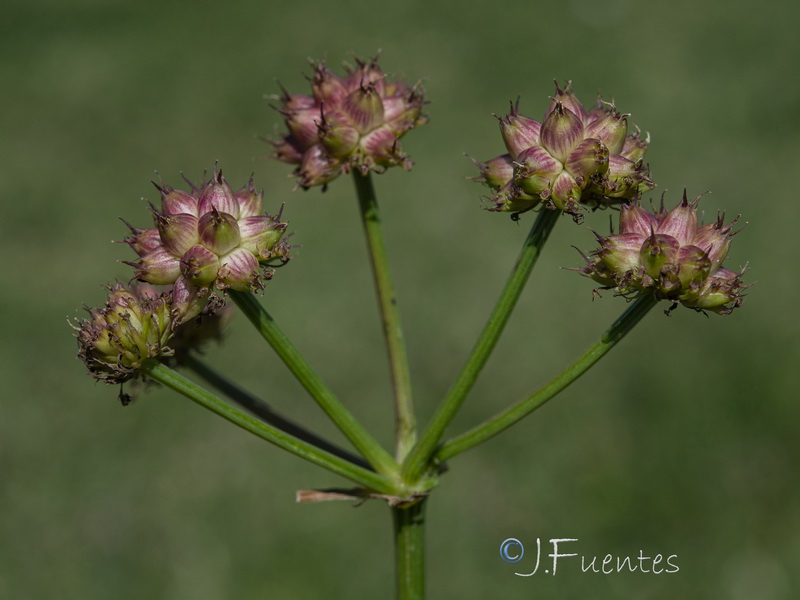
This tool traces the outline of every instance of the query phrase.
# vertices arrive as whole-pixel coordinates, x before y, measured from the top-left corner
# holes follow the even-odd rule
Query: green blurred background
[[[523,113],[541,118],[555,79],[570,79],[586,104],[599,88],[654,137],[648,156],[654,179],[674,204],[685,186],[691,196],[712,190],[701,202],[709,218],[721,209],[750,223],[735,240],[726,267],[751,266],[746,280],[756,282],[743,309],[724,319],[679,309],[668,319],[657,309],[597,367],[555,401],[504,435],[455,460],[429,504],[429,593],[431,598],[715,598],[775,600],[800,596],[800,515],[797,293],[797,192],[799,13],[796,3],[735,1],[646,3],[623,0],[468,4],[460,2],[122,2],[85,0],[6,2],[0,29],[3,262],[0,433],[0,599],[390,598],[393,590],[389,514],[382,503],[295,505],[294,490],[342,485],[346,482],[283,453],[172,394],[154,389],[123,410],[114,390],[86,377],[65,319],[104,299],[103,283],[130,277],[128,248],[109,243],[126,235],[118,217],[146,226],[155,170],[174,183],[182,171],[195,180],[218,159],[231,183],[239,186],[253,170],[272,211],[282,202],[300,250],[268,286],[263,301],[322,376],[388,446],[392,430],[385,360],[352,184],[344,177],[327,191],[293,192],[287,166],[265,160],[270,148],[256,138],[282,129],[264,95],[278,92],[278,80],[294,92],[305,91],[306,57],[326,57],[335,68],[350,50],[367,57],[381,47],[384,70],[425,81],[431,121],[403,140],[416,165],[412,172],[393,171],[376,179],[412,363],[417,405],[423,422],[455,377],[502,284],[533,217],[519,223],[480,210],[484,189],[464,179],[475,172],[463,152],[485,160],[503,152],[494,117],[520,94]],[[536,388],[574,358],[623,310],[624,302],[610,294],[591,302],[592,283],[560,267],[581,264],[571,245],[592,249],[591,227],[607,232],[609,212],[598,212],[578,227],[565,218],[554,234],[502,342],[451,431],[461,431]],[[209,350],[207,359],[282,410],[339,440],[310,400],[242,318],[235,318],[226,344]],[[678,574],[583,574],[576,563],[563,563],[557,576],[518,577],[498,556],[499,543],[510,536],[534,546],[536,538],[579,538],[572,550],[587,555],[677,554]]]

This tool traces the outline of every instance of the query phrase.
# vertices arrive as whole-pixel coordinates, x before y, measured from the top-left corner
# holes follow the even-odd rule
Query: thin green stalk
[[[509,277],[465,365],[419,441],[403,463],[403,475],[408,482],[418,478],[433,454],[447,427],[470,391],[497,343],[520,296],[545,243],[561,215],[561,211],[542,209],[531,228]]]
[[[396,489],[387,478],[320,449],[306,442],[300,440],[272,426],[259,421],[235,407],[223,401],[179,373],[152,359],[143,363],[142,370],[144,374],[203,406],[234,424],[304,459],[353,481],[365,487],[382,493],[391,494],[396,493]]]
[[[234,301],[312,397],[377,472],[392,478],[396,476],[399,467],[397,463],[350,413],[324,383],[278,326],[266,310],[251,293],[231,291],[230,295]]]
[[[394,394],[396,422],[397,460],[401,462],[416,441],[416,421],[413,406],[409,366],[396,298],[389,270],[387,255],[383,238],[377,201],[370,174],[362,175],[358,170],[354,170],[353,174],[376,287],[389,359]]]
[[[394,527],[396,580],[397,592],[396,600],[423,600],[425,593],[425,558],[424,554],[425,510],[427,499],[423,499],[406,508],[394,507],[392,511]]]
[[[493,418],[445,443],[435,456],[440,460],[446,460],[487,440],[513,425],[532,412],[563,390],[584,373],[612,348],[658,303],[651,295],[635,300],[627,309],[581,357],[544,387],[529,397],[517,403]]]
[[[232,401],[247,410],[258,418],[299,439],[307,442],[334,455],[371,470],[373,469],[362,457],[352,454],[284,416],[270,407],[267,403],[249,393],[189,352],[185,360],[186,366],[212,386],[224,394]]]

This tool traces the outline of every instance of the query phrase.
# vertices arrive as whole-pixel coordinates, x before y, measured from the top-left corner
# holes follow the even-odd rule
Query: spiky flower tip
[[[280,213],[274,216],[262,214],[263,192],[255,190],[252,180],[238,191],[233,191],[219,171],[215,170],[211,179],[197,187],[190,183],[191,192],[181,191],[166,185],[155,185],[161,193],[161,211],[151,206],[155,227],[142,229],[130,226],[132,234],[125,240],[140,258],[135,262],[125,262],[136,269],[135,279],[157,285],[173,285],[172,298],[180,322],[187,322],[209,307],[223,302],[212,292],[225,290],[252,291],[263,289],[263,280],[271,278],[273,271],[269,266],[283,264],[289,260],[289,246],[283,237],[287,224],[280,221]]]
[[[167,345],[172,335],[174,321],[170,293],[158,293],[152,286],[138,285],[128,288],[118,283],[109,288],[109,295],[104,307],[88,308],[89,317],[74,326],[79,345],[79,358],[85,363],[92,377],[110,384],[119,384],[130,380],[137,376],[142,362],[147,359],[168,356],[173,352]]]
[[[735,232],[731,230],[739,217],[725,226],[723,214],[710,224],[699,226],[697,212],[698,198],[689,203],[684,191],[683,201],[671,210],[666,212],[662,204],[657,214],[652,214],[635,202],[621,206],[619,234],[605,237],[596,234],[600,242],[600,248],[589,257],[584,257],[587,264],[580,272],[602,285],[604,289],[613,289],[619,294],[630,298],[652,293],[655,298],[669,300],[700,311],[706,310],[725,315],[742,304],[744,286],[740,278],[744,270],[736,273],[722,267]]]
[[[285,90],[280,98],[281,106],[276,108],[284,118],[288,133],[279,140],[272,142],[275,148],[274,158],[297,166],[295,173],[300,187],[306,189],[328,183],[340,175],[355,169],[366,175],[370,171],[382,172],[389,167],[400,166],[407,170],[413,165],[401,148],[399,139],[411,129],[426,122],[426,117],[420,112],[424,103],[421,85],[410,86],[400,81],[392,81],[379,69],[377,57],[368,62],[357,59],[355,68],[346,64],[347,76],[340,77],[331,72],[323,62],[312,62],[314,73],[309,79],[311,86],[311,95],[290,94]]]
[[[529,210],[544,202],[547,207],[576,215],[581,205],[593,208],[630,200],[655,187],[642,160],[649,143],[649,135],[644,138],[637,132],[628,134],[627,114],[620,113],[613,103],[604,102],[599,96],[595,108],[587,111],[571,91],[571,81],[562,90],[556,82],[556,92],[542,122],[523,116],[519,111],[518,102],[512,105],[508,115],[499,119],[501,133],[508,152],[484,163],[475,161],[481,173],[475,179],[488,185],[493,191],[489,210],[519,213]]]

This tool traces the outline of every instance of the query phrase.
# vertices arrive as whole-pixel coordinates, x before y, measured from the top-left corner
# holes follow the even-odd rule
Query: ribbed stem
[[[425,595],[425,506],[428,499],[424,499],[406,508],[392,507],[394,529],[397,600],[423,600]]]

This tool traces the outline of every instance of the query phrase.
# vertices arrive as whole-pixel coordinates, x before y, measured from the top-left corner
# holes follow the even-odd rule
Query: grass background
[[[751,266],[746,280],[755,282],[744,308],[726,319],[679,309],[668,319],[657,310],[596,368],[551,404],[500,438],[455,459],[429,506],[429,592],[431,598],[729,598],[790,599],[800,593],[800,526],[797,291],[797,112],[800,102],[798,8],[790,2],[636,3],[628,0],[480,3],[406,1],[401,3],[140,2],[11,0],[0,23],[2,251],[6,292],[0,296],[0,597],[18,599],[388,598],[392,592],[390,518],[377,501],[355,509],[341,503],[295,506],[294,490],[342,485],[342,480],[290,457],[167,392],[154,389],[123,410],[114,389],[92,383],[82,370],[65,319],[103,301],[102,283],[129,277],[127,248],[108,243],[126,234],[117,216],[145,226],[154,168],[174,183],[182,170],[195,180],[218,159],[234,186],[254,171],[272,211],[281,203],[302,247],[268,287],[263,301],[332,387],[388,446],[392,441],[387,373],[352,184],[343,178],[328,191],[292,192],[286,166],[265,160],[270,149],[255,138],[281,130],[263,95],[278,92],[277,78],[292,91],[305,91],[306,56],[327,58],[334,67],[352,51],[368,57],[381,47],[384,70],[425,81],[431,122],[403,140],[416,165],[412,173],[390,172],[376,180],[412,363],[417,405],[423,423],[456,374],[530,225],[480,211],[482,189],[463,178],[475,172],[463,152],[485,159],[503,152],[494,117],[520,94],[524,114],[541,117],[554,79],[570,79],[586,104],[599,88],[654,137],[648,157],[655,180],[671,202],[712,189],[701,203],[709,217],[722,209],[749,222],[732,247],[727,267]],[[582,350],[624,309],[620,298],[591,302],[591,282],[558,267],[580,264],[572,245],[592,248],[591,227],[605,231],[609,213],[595,213],[581,227],[564,220],[553,236],[502,342],[452,430],[462,431],[543,383]],[[210,349],[208,359],[285,412],[336,438],[336,434],[242,318],[236,318],[226,344]],[[497,554],[506,537],[518,537],[532,550],[536,538],[576,537],[584,555],[677,554],[678,574],[583,574],[576,563],[562,563],[557,577],[518,578]]]

